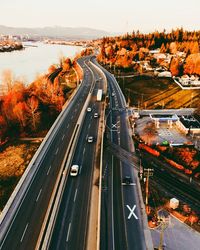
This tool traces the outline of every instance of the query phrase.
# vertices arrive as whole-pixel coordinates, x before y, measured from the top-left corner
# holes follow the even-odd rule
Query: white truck
[[[98,89],[97,94],[97,101],[101,101],[102,100],[102,96],[103,92],[102,89]]]

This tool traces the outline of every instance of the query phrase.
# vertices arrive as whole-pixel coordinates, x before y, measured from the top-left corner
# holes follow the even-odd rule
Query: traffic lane
[[[99,119],[95,119],[91,114],[88,117],[89,123],[86,127],[86,134],[94,136],[94,142],[89,144],[86,140],[84,146],[85,150],[83,152],[83,147],[80,145],[78,151],[80,152],[79,156],[81,159],[83,154],[82,166],[80,174],[80,179],[79,188],[77,192],[77,199],[76,197],[77,202],[76,206],[74,210],[74,214],[73,219],[71,225],[71,237],[69,240],[69,249],[85,249],[86,247],[87,233],[89,217],[90,200],[92,180],[93,174],[96,146],[97,135],[98,131]],[[85,138],[83,135],[83,141]]]
[[[113,159],[113,202],[114,210],[113,208],[114,216],[114,225],[115,249],[118,250],[124,249],[128,249],[127,246],[126,232],[124,220],[123,201],[122,195],[121,176],[121,169],[120,162],[114,156]]]
[[[142,225],[142,217],[140,208],[138,192],[136,184],[136,180],[137,176],[135,176],[133,167],[128,164],[122,163],[122,183],[124,183],[123,179],[124,179],[125,176],[130,176],[131,178],[132,185],[129,186],[123,185],[123,189],[124,207],[126,221],[127,231],[127,236],[129,245],[129,249],[146,249],[146,247],[144,243],[145,242],[143,226]],[[129,134],[127,123],[129,121],[125,118],[127,117],[126,112],[122,112],[121,116],[120,117],[120,135],[121,137],[120,146],[126,150],[129,151],[130,147],[129,143],[131,139],[131,138]]]
[[[31,225],[27,223],[24,228],[22,225],[21,226],[23,220],[20,219],[20,226],[21,224],[20,229],[24,230],[22,229],[25,228],[26,230],[22,232],[24,233],[25,232],[27,236],[28,234],[28,229],[32,227],[33,226],[30,226]],[[23,237],[23,242],[25,242],[25,235],[22,234],[21,233],[19,229],[18,232],[19,238],[21,234],[22,235]],[[23,219],[25,218],[25,214],[29,211],[26,210],[25,212],[22,208],[23,212]],[[17,242],[16,239],[16,233],[15,235],[14,239],[15,237],[15,242]],[[11,240],[8,241],[11,242],[12,245],[12,237]],[[21,243],[21,239],[22,239],[21,237],[20,241]],[[27,226],[28,224],[29,226],[29,227]],[[12,235],[12,233],[9,234]],[[39,224],[38,222],[37,225]],[[34,232],[36,231],[35,229]],[[43,167],[42,169],[44,169]],[[29,198],[28,200],[30,200]],[[33,243],[33,240],[32,241]]]
[[[91,184],[93,173],[93,165],[94,157],[91,158],[90,154],[94,154],[95,149],[93,145],[89,145],[86,147],[86,151],[82,167],[80,184],[77,194],[76,202],[76,206],[74,210],[74,215],[72,219],[71,234],[71,236],[68,243],[69,249],[86,249],[87,232],[88,228],[90,200]]]
[[[84,136],[88,133],[88,127],[91,119],[89,118],[92,117],[88,115],[87,123],[85,127],[87,131],[82,131],[80,140],[77,145],[78,145],[73,161],[73,164],[79,164],[80,168],[78,179],[78,184],[76,194],[72,195],[76,199],[72,210],[72,214],[69,221],[67,220],[68,229],[64,232],[62,239],[62,246],[68,247],[70,249],[83,249],[86,242],[87,225],[88,219],[87,215],[89,207],[89,199],[88,194],[91,181],[93,160],[94,158],[95,143],[89,144],[86,140],[86,136]],[[92,155],[92,160],[91,158]]]
[[[63,230],[61,226],[65,220],[65,227],[69,227],[71,223],[72,215],[74,208],[75,204],[76,203],[72,202],[74,195],[74,190],[78,189],[79,187],[79,183],[81,176],[82,161],[84,157],[85,153],[86,135],[87,129],[87,125],[90,121],[88,115],[87,119],[85,116],[84,124],[81,131],[78,141],[77,145],[80,145],[81,150],[76,150],[74,155],[71,166],[75,164],[79,165],[79,175],[76,177],[68,177],[65,189],[64,188],[64,193],[62,197],[61,204],[59,210],[58,216],[56,220],[55,228],[53,234],[52,241],[51,239],[50,249],[54,249],[55,245],[57,249],[64,249],[66,246],[66,242],[67,234],[69,229],[65,230]],[[70,203],[66,203],[67,199],[69,199]],[[87,112],[86,115],[87,117]]]
[[[123,206],[125,213],[125,219],[127,231],[127,236],[129,247],[128,249],[146,249],[144,234],[143,229],[142,217],[140,211],[141,208],[139,207],[140,205],[138,201],[139,199],[136,197],[138,196],[137,192],[137,186],[135,185],[126,185],[128,186],[123,186],[123,190],[124,206]]]
[[[52,237],[49,249],[51,250],[65,249],[66,245],[66,241],[61,239],[65,238],[67,238],[66,233],[66,231],[68,235],[68,230],[70,230],[69,225],[70,227],[71,219],[72,215],[75,204],[76,199],[76,195],[78,188],[78,179],[76,179],[80,177],[69,177],[66,184],[63,195],[61,203],[56,221],[55,228],[54,228]]]
[[[90,127],[91,121],[91,117],[95,120],[95,123],[97,123],[96,119],[95,119],[91,116],[93,112],[88,112],[87,114],[86,112],[86,117],[84,123],[83,128],[80,135],[79,140],[77,145],[79,145],[79,150],[76,150],[75,154],[73,158],[72,164],[77,164],[80,166],[80,170],[77,182],[78,182],[78,185],[75,189],[73,186],[73,190],[77,190],[76,193],[74,193],[70,195],[70,193],[64,195],[63,197],[67,196],[71,196],[71,201],[74,196],[77,200],[79,187],[79,182],[82,174],[83,160],[85,156],[86,150],[86,146],[88,146],[88,144],[86,141],[86,136],[89,125]],[[68,211],[67,215],[69,216],[67,218],[63,217],[63,213],[59,211],[58,223],[56,225],[54,232],[53,240],[51,244],[51,249],[55,249],[54,248],[57,244],[56,242],[58,238],[57,237],[61,235],[60,240],[58,246],[60,247],[57,249],[63,249],[63,248],[66,244],[66,238],[68,243],[69,239],[69,232],[71,232],[72,228],[72,223],[71,221],[73,216],[70,214],[73,213],[74,209],[72,206],[70,209],[71,212]],[[63,231],[63,232],[64,233],[60,232],[60,225],[62,220],[66,221],[66,227],[68,227],[68,229]],[[61,204],[61,208],[64,207],[66,212],[69,208],[66,205],[66,204],[62,202]],[[91,152],[87,152],[88,156]],[[69,176],[69,183],[71,178]],[[81,190],[81,196],[82,194],[82,188]],[[75,202],[74,205],[75,207]],[[67,231],[67,236],[66,234]]]
[[[111,215],[112,207],[111,201],[112,193],[111,195],[112,187],[112,162],[110,153],[106,150],[104,150],[103,157],[102,185],[101,202],[101,221],[100,225],[101,229],[100,240],[100,249],[103,250],[108,250],[112,249],[112,223],[110,218],[112,218],[112,213]],[[105,148],[105,143],[104,146]]]
[[[113,79],[112,75],[109,73],[107,72],[105,73],[108,81],[110,85],[111,89],[112,92],[110,93],[113,100],[114,98],[115,100],[115,105],[120,108],[125,108],[124,102],[122,96],[122,94],[119,88],[115,86],[117,85],[114,84],[116,84],[114,80]],[[112,93],[114,93],[114,96],[112,96]]]
[[[69,234],[69,230],[71,230],[71,222],[69,222],[69,223],[68,236]],[[79,158],[81,157],[74,156],[74,158]],[[84,131],[81,131],[83,134],[84,136]],[[85,139],[83,135],[82,141],[84,139]],[[83,152],[85,152],[85,148],[84,147]],[[83,164],[79,163],[80,166],[83,166],[81,165]],[[92,106],[90,103],[89,106]],[[89,126],[91,126],[90,123]],[[80,144],[80,142],[77,143]],[[77,196],[77,191],[76,194]],[[85,123],[83,124],[85,125]],[[87,114],[86,115],[87,117]],[[86,123],[86,125],[87,125],[87,124]],[[85,126],[85,127],[86,127],[87,126]],[[76,162],[76,164],[77,164],[77,163]],[[81,169],[80,170],[81,172]]]

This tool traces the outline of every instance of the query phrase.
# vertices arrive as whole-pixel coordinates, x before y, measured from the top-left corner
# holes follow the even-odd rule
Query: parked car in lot
[[[78,165],[72,165],[71,168],[70,172],[70,176],[77,176],[78,175],[79,167]]]

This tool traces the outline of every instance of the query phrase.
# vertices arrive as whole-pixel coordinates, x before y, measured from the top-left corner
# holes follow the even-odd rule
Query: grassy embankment
[[[2,210],[21,176],[25,170],[33,156],[39,146],[39,143],[27,142],[25,143],[18,140],[14,141],[16,142],[9,143],[6,147],[1,153],[0,151],[0,210]]]
[[[199,103],[200,97],[200,90],[182,90],[172,79],[164,78],[158,78],[150,76],[136,76],[138,77],[126,78],[118,78],[118,81],[125,95],[127,100],[129,99],[130,105],[135,106],[140,108],[151,109],[156,109],[165,108],[169,109],[174,108],[197,108]]]

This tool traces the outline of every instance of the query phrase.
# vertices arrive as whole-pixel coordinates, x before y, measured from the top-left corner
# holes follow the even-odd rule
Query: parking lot
[[[171,144],[182,144],[187,143],[190,141],[186,136],[186,135],[181,132],[178,128],[174,122],[171,129],[167,123],[168,122],[161,122],[159,128],[156,128],[156,132],[154,137],[152,139],[152,144],[157,144],[157,143],[161,144],[165,141],[167,141]],[[137,120],[136,123],[135,133],[138,133],[142,138],[142,136],[144,133],[143,131],[146,126],[149,122],[153,122],[150,117],[146,116]]]

